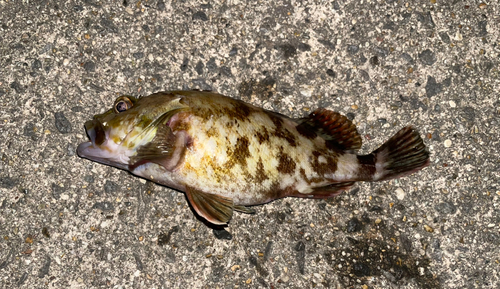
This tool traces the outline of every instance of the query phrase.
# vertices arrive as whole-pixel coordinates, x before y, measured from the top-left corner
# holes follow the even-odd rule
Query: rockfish
[[[90,140],[79,145],[77,151],[80,157],[129,171],[135,175],[184,192],[195,212],[209,222],[218,225],[227,224],[231,218],[234,210],[249,213],[254,211],[249,206],[262,204],[286,197],[317,198],[327,198],[335,196],[352,186],[356,181],[382,181],[409,175],[429,165],[429,153],[417,131],[411,126],[403,128],[379,148],[367,155],[357,155],[356,151],[362,146],[362,140],[354,124],[346,117],[338,113],[322,108],[317,109],[305,118],[295,119],[234,99],[213,92],[195,91],[171,91],[156,93],[146,97],[121,96],[116,99],[112,109],[95,116],[84,124]]]

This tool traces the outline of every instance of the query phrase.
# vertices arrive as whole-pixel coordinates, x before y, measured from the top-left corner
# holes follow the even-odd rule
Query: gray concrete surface
[[[376,0],[300,1],[194,1],[190,0],[164,1],[23,1],[1,0],[0,5],[0,288],[500,288],[500,200],[499,119],[500,6],[497,1],[425,0],[418,1]],[[297,118],[322,105],[352,117],[364,139],[363,152],[370,152],[406,124],[417,126],[432,154],[431,166],[405,179],[379,183],[359,183],[349,192],[330,200],[283,199],[257,208],[256,215],[236,214],[225,231],[214,231],[195,217],[182,194],[140,179],[123,171],[81,159],[75,153],[76,146],[87,138],[82,124],[97,113],[107,110],[119,94],[146,95],[163,89],[211,89]]]

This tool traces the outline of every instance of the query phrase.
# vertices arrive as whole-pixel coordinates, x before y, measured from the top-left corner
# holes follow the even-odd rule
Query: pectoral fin
[[[194,209],[200,216],[204,218],[209,222],[218,225],[223,225],[228,223],[231,218],[233,213],[234,205],[232,199],[227,198],[212,194],[206,193],[188,186],[186,189],[186,195],[190,203]]]
[[[175,136],[167,125],[161,124],[157,127],[156,135],[152,141],[145,145],[140,147],[137,151],[137,154],[131,158],[131,162],[135,163],[136,161],[141,160],[146,160],[151,161],[159,158],[170,157],[174,150],[175,140]]]
[[[176,167],[181,160],[185,153],[186,136],[184,132],[178,132],[174,134],[171,129],[166,123],[174,114],[184,110],[182,109],[178,109],[166,113],[153,122],[154,123],[148,127],[149,133],[155,133],[154,138],[148,143],[137,149],[137,153],[129,159],[129,169],[132,171],[139,166],[149,162],[155,163],[164,167],[168,170],[171,170]]]

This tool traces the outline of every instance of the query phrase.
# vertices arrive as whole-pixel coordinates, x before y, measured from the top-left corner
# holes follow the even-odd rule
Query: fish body
[[[77,151],[81,157],[127,170],[133,174],[184,192],[195,211],[209,222],[216,224],[226,224],[230,219],[234,210],[251,213],[249,206],[262,204],[284,197],[327,198],[337,195],[358,181],[378,181],[396,178],[413,173],[428,165],[429,154],[418,133],[411,127],[404,128],[378,149],[368,155],[356,155],[362,142],[354,124],[343,115],[321,108],[316,110],[306,118],[294,119],[213,92],[195,91],[173,91],[157,93],[137,99],[130,96],[121,96],[116,100],[113,108],[85,123],[90,142],[79,144]]]

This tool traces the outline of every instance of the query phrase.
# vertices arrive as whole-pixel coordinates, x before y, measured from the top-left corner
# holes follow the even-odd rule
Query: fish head
[[[143,98],[137,98],[125,95],[117,98],[114,103],[113,108],[101,114],[95,115],[92,120],[87,121],[84,125],[90,141],[82,143],[78,146],[77,151],[79,156],[85,158],[104,164],[128,170],[131,158],[135,156],[139,148],[149,143],[155,138],[159,125],[168,125],[172,117],[181,110],[185,110],[188,107],[180,102],[181,98],[174,95],[154,95]]]

